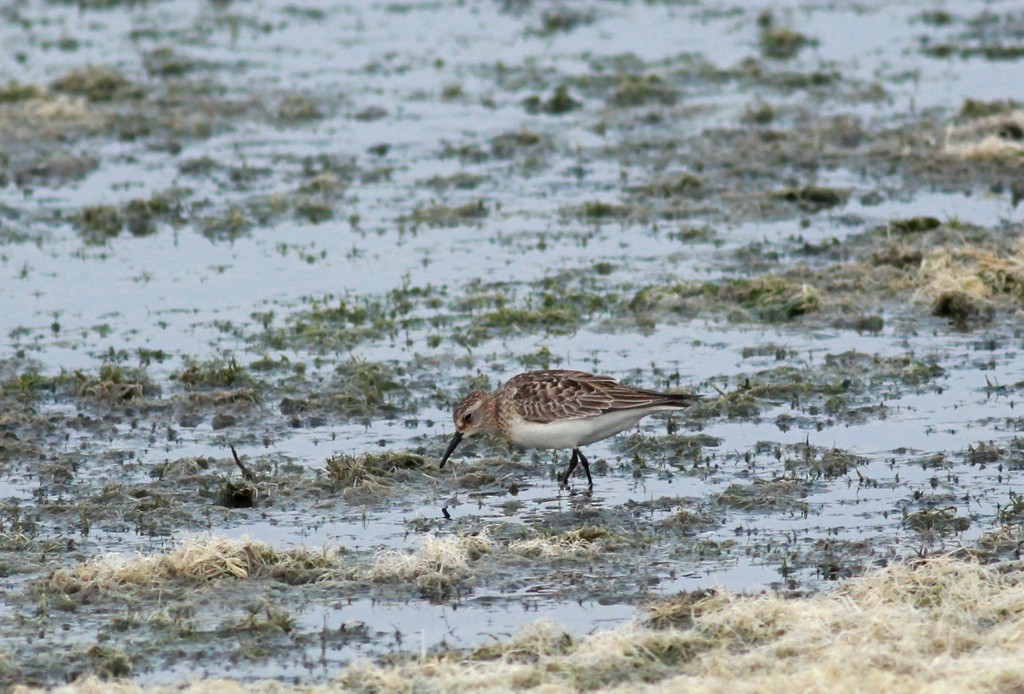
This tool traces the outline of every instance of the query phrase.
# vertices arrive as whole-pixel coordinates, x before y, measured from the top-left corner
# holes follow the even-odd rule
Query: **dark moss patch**
[[[934,362],[915,359],[909,356],[881,357],[853,351],[826,355],[822,366],[808,369],[782,365],[739,377],[739,386],[714,398],[709,398],[696,404],[686,411],[689,419],[705,419],[711,417],[747,418],[757,416],[763,407],[788,403],[793,410],[816,418],[823,416],[829,420],[855,420],[859,415],[858,406],[870,406],[880,386],[899,387],[920,387],[940,377],[946,372]],[[809,457],[807,468],[814,469],[850,467],[850,462],[835,461],[826,451],[801,449],[793,458],[799,466],[799,457]]]
[[[156,232],[158,222],[164,221],[179,225],[183,221],[181,205],[175,192],[153,194],[150,198],[136,198],[123,205],[102,205],[85,207],[74,218],[75,225],[84,240],[88,243],[102,243],[117,236],[125,227],[134,236],[146,236]]]
[[[745,105],[741,119],[742,122],[758,125],[768,125],[776,119],[777,113],[775,108],[767,102],[760,101],[755,103]]]
[[[617,219],[621,219],[628,218],[632,213],[631,207],[625,205],[605,202],[601,201],[589,201],[584,203],[579,209],[578,214],[581,218],[588,220]]]
[[[679,94],[677,90],[665,83],[664,79],[657,75],[649,74],[647,75],[627,75],[621,78],[608,99],[610,105],[618,107],[635,107],[653,104],[669,106],[678,102]]]
[[[475,316],[468,327],[456,336],[457,341],[469,344],[477,344],[485,339],[501,335],[508,335],[523,332],[545,331],[555,334],[564,334],[574,331],[581,316],[571,307],[553,304],[534,308],[503,307]]]
[[[313,224],[319,224],[327,221],[333,218],[334,214],[334,208],[332,203],[324,200],[319,200],[303,198],[296,201],[294,205],[294,209],[296,216]]]
[[[171,78],[179,78],[184,76],[196,69],[197,63],[190,59],[183,57],[168,46],[162,46],[149,51],[143,55],[143,62],[148,76],[166,79]]]
[[[776,60],[787,60],[796,56],[802,48],[815,43],[804,35],[787,27],[778,26],[771,11],[766,9],[758,16],[759,36],[759,46],[764,57]]]
[[[318,103],[311,98],[301,95],[290,95],[283,98],[278,106],[277,113],[278,120],[284,123],[299,123],[317,120],[323,117],[323,113]]]
[[[102,243],[109,239],[117,236],[124,227],[124,219],[119,208],[111,205],[98,205],[84,208],[76,218],[76,224],[84,240],[90,243]]]
[[[231,240],[249,231],[255,222],[241,209],[237,207],[230,207],[219,215],[206,217],[202,222],[202,234],[208,238],[216,240]]]
[[[540,113],[551,115],[562,115],[580,108],[582,104],[570,96],[567,85],[559,85],[551,96],[547,99],[534,95],[524,100],[523,104],[527,112],[535,114]]]
[[[447,176],[434,176],[425,183],[439,192],[450,189],[470,190],[478,187],[485,179],[485,177],[467,172],[460,172]]]
[[[986,101],[968,98],[964,100],[959,112],[959,117],[970,120],[983,118],[1012,112],[1021,109],[1024,104],[1014,99]]]
[[[438,204],[414,210],[410,218],[413,223],[420,224],[425,224],[432,227],[449,227],[476,221],[486,218],[489,212],[483,199],[479,198],[462,205],[453,207],[448,205]]]
[[[50,86],[53,91],[87,97],[90,102],[106,102],[127,99],[140,99],[143,95],[142,89],[128,80],[122,73],[112,69],[96,66],[92,66],[83,69],[71,71],[53,81]]]
[[[778,198],[794,204],[802,210],[809,212],[816,212],[833,207],[844,204],[848,196],[848,192],[837,189],[812,185],[799,188],[788,188],[772,194]]]
[[[534,154],[542,148],[545,140],[537,133],[526,129],[500,135],[493,138],[490,142],[491,155],[496,158],[505,159],[517,156]]]
[[[836,328],[854,330],[861,333],[879,333],[884,329],[885,323],[883,317],[879,315],[870,314],[856,316],[852,318],[841,318],[836,320],[833,324]]]
[[[43,95],[43,90],[39,86],[32,84],[23,84],[11,78],[5,86],[0,86],[0,104],[7,103],[14,103],[38,98]]]
[[[536,32],[541,35],[548,35],[565,32],[569,32],[580,26],[593,22],[593,15],[588,12],[583,12],[567,7],[543,11],[541,19],[541,26]]]
[[[938,291],[933,298],[930,305],[932,314],[936,316],[949,319],[958,325],[965,327],[972,321],[990,315],[992,310],[991,304],[976,294],[954,288]]]
[[[991,61],[1015,61],[1024,56],[1024,46],[998,44],[979,46],[965,46],[943,42],[934,44],[923,39],[920,50],[926,56],[937,58],[948,58],[952,56],[958,56],[963,59],[979,57]]]
[[[913,234],[926,232],[937,228],[942,225],[941,221],[933,217],[924,216],[904,219],[894,219],[889,222],[888,227],[891,231],[902,234]]]
[[[943,27],[952,23],[954,19],[953,15],[947,11],[943,10],[928,10],[920,13],[919,18],[924,24],[939,27]]]

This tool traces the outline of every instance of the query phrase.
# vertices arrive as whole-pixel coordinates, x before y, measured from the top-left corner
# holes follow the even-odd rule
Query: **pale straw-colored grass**
[[[966,159],[1018,158],[1024,155],[1024,143],[1014,138],[1001,136],[999,132],[1008,129],[1024,130],[1024,110],[1018,109],[1012,111],[973,120],[963,126],[950,126],[947,130],[943,150],[945,154]]]
[[[680,628],[655,629],[636,623],[622,628],[594,633],[574,642],[555,625],[536,625],[516,638],[463,657],[441,656],[397,666],[353,665],[340,675],[343,684],[385,692],[466,690],[499,692],[517,685],[547,691],[598,689],[613,691],[770,691],[987,691],[1024,686],[1024,575],[1016,564],[1011,571],[950,558],[937,558],[917,566],[896,565],[851,581],[831,594],[793,601],[773,595],[744,596],[721,592],[696,601],[681,600]]]
[[[291,572],[302,572],[304,581],[325,579],[338,572],[337,552],[330,550],[316,552],[303,548],[280,551],[263,542],[244,538],[198,537],[181,540],[172,552],[149,555],[109,554],[54,572],[44,587],[56,592],[106,591],[128,586],[151,586],[170,581],[205,583],[222,579],[244,579],[265,570],[274,575],[285,577]]]
[[[473,577],[471,564],[482,556],[494,550],[496,545],[485,531],[477,535],[456,535],[440,537],[430,534],[423,537],[420,548],[412,552],[397,550],[381,550],[374,557],[369,574],[370,580],[383,583],[402,582],[414,584],[425,594],[444,595],[455,585],[466,581]]]
[[[1024,296],[1024,240],[1020,240],[1008,250],[1000,251],[969,245],[941,247],[926,255],[918,270],[918,288],[915,298],[919,301],[928,302],[935,308],[940,302],[947,301],[952,297],[959,297],[969,305],[982,310],[1001,300],[1013,304],[1018,303]]]
[[[522,539],[513,541],[508,544],[506,550],[511,554],[528,558],[556,559],[594,554],[601,550],[596,540],[609,537],[609,533],[600,528],[585,527],[551,536]]]
[[[987,566],[951,557],[937,557],[920,563],[894,565],[849,581],[829,594],[790,600],[771,594],[744,596],[723,591],[665,599],[647,609],[661,629],[640,621],[574,639],[559,625],[542,621],[526,627],[516,636],[468,651],[441,652],[390,664],[356,663],[340,671],[334,681],[321,685],[293,686],[275,682],[245,683],[246,692],[326,692],[340,689],[383,693],[528,690],[532,692],[595,691],[622,692],[776,692],[783,694],[799,691],[858,692],[892,691],[924,693],[1010,691],[1024,690],[1024,566],[1018,563]],[[72,694],[155,692],[234,692],[244,685],[222,680],[143,689],[91,679],[56,691]],[[450,538],[446,550],[431,549],[446,557],[456,553],[457,538]]]

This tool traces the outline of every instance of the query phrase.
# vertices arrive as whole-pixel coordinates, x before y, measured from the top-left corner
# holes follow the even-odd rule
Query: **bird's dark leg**
[[[593,481],[592,479],[588,461],[587,459],[579,449],[574,449],[574,455],[578,455],[579,462],[581,463],[586,474],[588,481],[589,487],[593,489]]]
[[[572,473],[575,469],[580,455],[578,449],[573,449],[571,459],[568,467],[564,476],[559,480],[562,487],[568,486],[568,481]]]

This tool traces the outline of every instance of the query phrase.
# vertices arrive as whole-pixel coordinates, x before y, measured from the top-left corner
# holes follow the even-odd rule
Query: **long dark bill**
[[[440,463],[440,468],[443,468],[447,461],[463,438],[463,434],[460,432],[456,432],[449,445]]]

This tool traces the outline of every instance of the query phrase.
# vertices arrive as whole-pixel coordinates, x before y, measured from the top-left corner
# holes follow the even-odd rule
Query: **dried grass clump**
[[[1024,155],[1024,108],[1010,111],[972,120],[961,126],[950,126],[947,131],[944,154],[969,159],[1017,158]]]
[[[788,600],[772,595],[748,596],[709,592],[650,609],[654,623],[674,625],[664,630],[638,624],[590,635],[576,641],[553,625],[537,625],[510,641],[486,646],[461,656],[453,653],[400,665],[378,666],[364,663],[351,666],[340,674],[341,685],[383,692],[419,690],[500,691],[527,687],[548,691],[590,689],[649,692],[701,691],[1003,691],[1024,686],[1024,575],[1020,565],[989,567],[945,557],[913,565],[894,565],[853,581],[831,594],[802,600]]]
[[[495,549],[495,543],[485,532],[477,535],[439,537],[429,534],[423,538],[421,548],[413,553],[394,550],[384,550],[375,555],[369,577],[374,582],[413,582],[424,596],[437,597],[448,595],[453,588],[472,578],[471,563]]]
[[[574,530],[547,537],[541,537],[512,541],[506,548],[508,552],[514,555],[530,558],[554,559],[596,554],[601,550],[597,540],[612,537],[605,529],[585,526]]]
[[[302,692],[306,693],[331,691],[325,687],[299,688],[280,683],[274,680],[267,680],[255,682],[241,682],[229,679],[208,679],[182,684],[141,686],[130,680],[120,679],[112,679],[95,675],[87,675],[65,686],[45,688],[20,685],[13,687],[12,694],[34,694],[38,693],[55,694],[248,694],[284,694],[288,692]]]
[[[173,581],[204,583],[230,578],[243,579],[262,574],[293,583],[302,583],[323,580],[339,574],[338,551],[313,552],[305,548],[280,551],[263,542],[243,538],[239,540],[213,537],[183,539],[172,552],[147,556],[112,554],[90,560],[69,568],[56,570],[42,589],[69,594],[84,592],[103,592],[130,586],[154,586]]]
[[[575,691],[657,692],[702,691],[718,692],[867,691],[957,692],[1021,691],[1024,683],[1024,565],[1020,562],[989,566],[948,557],[890,566],[850,581],[830,594],[790,600],[771,594],[747,596],[711,591],[675,597],[647,608],[651,620],[574,638],[558,625],[542,621],[524,628],[517,636],[468,651],[451,651],[385,664],[358,662],[342,670],[336,681],[312,686],[271,682],[245,683],[245,691],[282,692],[374,691],[382,694],[417,691],[503,692],[521,690],[548,692]],[[240,691],[243,685],[223,679],[142,689],[131,683],[86,679],[55,691],[77,694],[153,692]],[[467,538],[450,538],[452,547]]]
[[[995,303],[1001,300],[1012,305],[1018,304],[1024,297],[1024,240],[1020,240],[1006,253],[975,246],[945,247],[931,253],[922,260],[918,273],[918,290],[916,298],[929,303],[934,314],[962,321],[979,316],[991,310]]]

